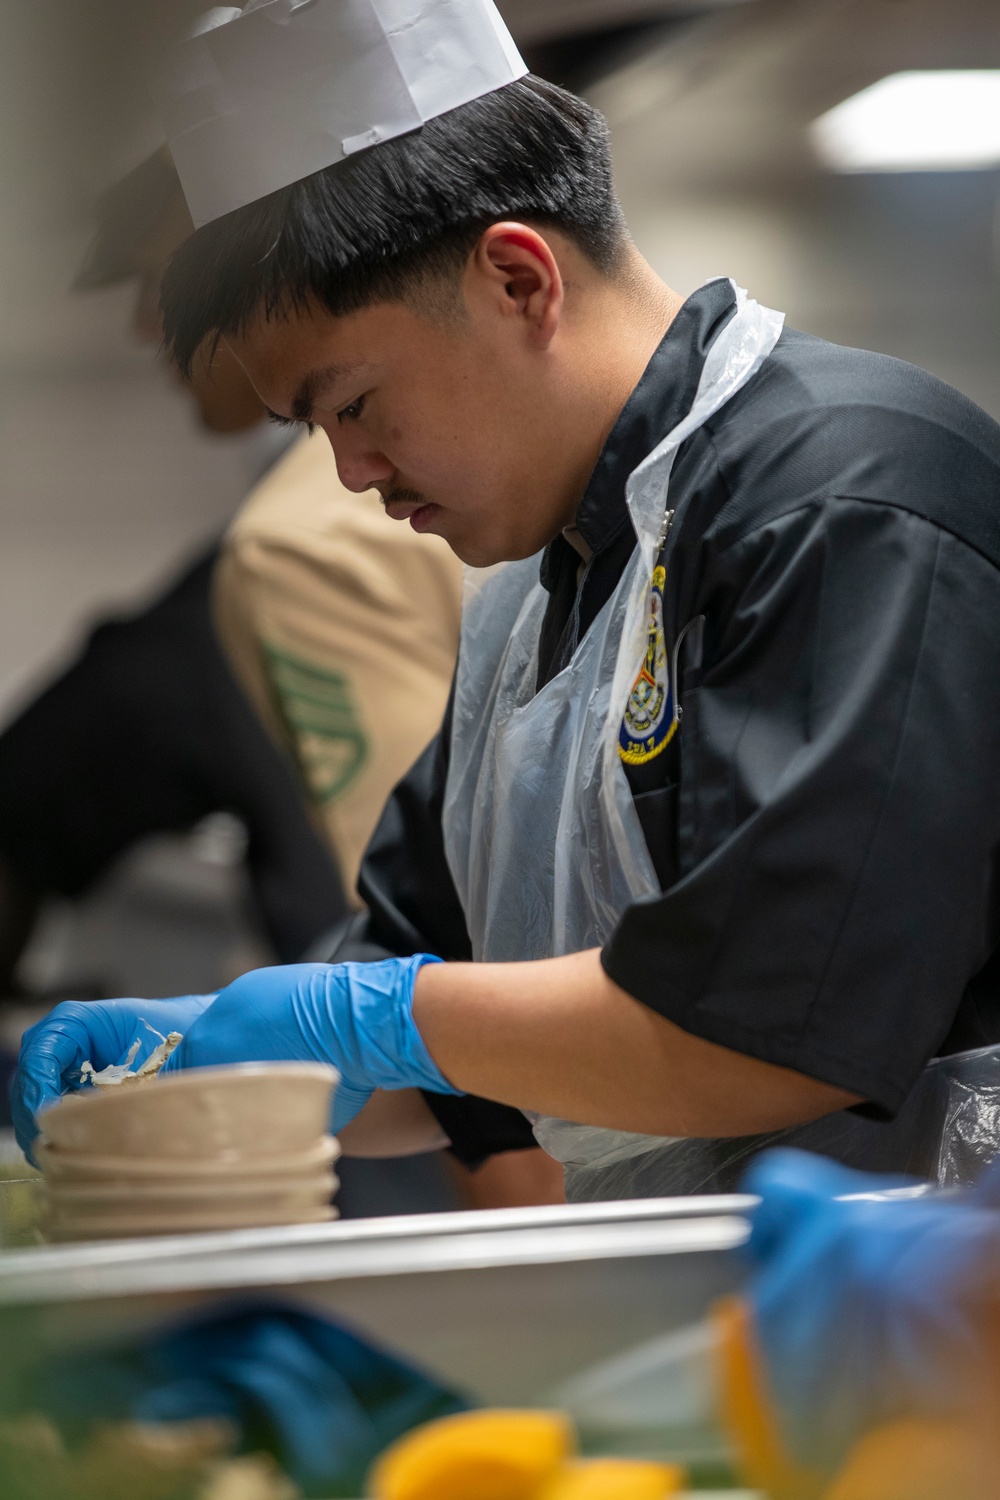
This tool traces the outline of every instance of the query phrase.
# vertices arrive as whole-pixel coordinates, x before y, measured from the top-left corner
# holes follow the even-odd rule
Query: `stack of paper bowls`
[[[111,1089],[85,1089],[62,1099],[41,1117],[43,1136],[37,1155],[50,1189],[49,1237],[61,1240],[102,1239],[325,1221],[336,1216],[331,1201],[338,1184],[332,1168],[340,1149],[327,1133],[332,1093],[339,1079],[334,1068],[312,1063],[263,1063],[191,1070]]]

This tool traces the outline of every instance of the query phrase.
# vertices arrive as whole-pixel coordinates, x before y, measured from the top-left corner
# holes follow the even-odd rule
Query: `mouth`
[[[384,503],[386,512],[393,520],[404,521],[409,520],[412,529],[417,532],[423,532],[428,530],[441,507],[435,503],[400,500],[390,500]]]

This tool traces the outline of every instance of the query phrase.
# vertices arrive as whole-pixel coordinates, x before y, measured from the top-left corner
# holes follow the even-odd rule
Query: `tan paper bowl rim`
[[[264,1179],[286,1173],[291,1175],[329,1164],[339,1159],[341,1148],[335,1137],[327,1135],[319,1138],[315,1144],[299,1152],[268,1155],[261,1153],[254,1155],[223,1154],[213,1157],[181,1158],[128,1156],[77,1152],[57,1148],[42,1140],[36,1146],[35,1151],[39,1166],[50,1182],[111,1179],[145,1181],[156,1179],[202,1179],[210,1181],[228,1178]]]
[[[65,1094],[39,1114],[38,1121],[43,1133],[46,1115],[57,1110],[63,1113],[77,1111],[82,1108],[92,1111],[119,1107],[122,1099],[136,1101],[154,1098],[167,1089],[200,1088],[207,1082],[211,1085],[239,1082],[252,1077],[301,1079],[306,1076],[311,1076],[335,1086],[341,1081],[338,1071],[331,1065],[313,1062],[277,1061],[273,1062],[246,1062],[177,1071],[156,1078],[155,1083],[99,1089],[90,1087]]]

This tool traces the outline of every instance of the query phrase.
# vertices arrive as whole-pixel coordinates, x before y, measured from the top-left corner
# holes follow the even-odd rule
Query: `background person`
[[[358,903],[355,887],[361,853],[391,788],[434,734],[443,711],[458,639],[460,567],[444,543],[403,533],[387,524],[375,495],[353,495],[340,484],[327,442],[268,425],[265,408],[228,348],[200,355],[185,382],[204,426],[214,434],[259,433],[257,480],[229,535],[196,560],[151,607],[97,627],[79,659],[0,735],[0,986],[9,988],[40,899],[51,891],[71,897],[90,885],[131,843],[152,832],[191,828],[208,812],[226,808],[247,824],[249,873],[269,937],[279,958],[295,958]],[[154,154],[105,198],[96,240],[76,284],[81,291],[137,279],[133,329],[140,343],[160,345],[159,287],[164,267],[193,228],[173,166],[166,151]]]
[[[6,726],[0,737],[0,995],[16,994],[15,970],[44,898],[84,893],[131,845],[151,833],[188,830],[213,811],[236,813],[246,825],[248,873],[262,923],[278,958],[293,959],[349,907],[339,872],[311,819],[290,765],[265,733],[225,662],[212,621],[210,597],[219,544],[213,542],[147,607],[100,622],[77,658]],[[159,286],[164,266],[191,226],[169,153],[158,152],[115,187],[99,204],[97,234],[76,284],[81,292],[128,280],[137,282],[132,328],[140,343],[160,345]],[[249,479],[254,483],[287,447],[292,437],[268,430],[262,406],[236,362],[224,349],[212,369],[201,359],[186,385],[201,422],[213,434],[259,433]]]
[[[340,872],[349,901],[357,908],[356,882],[362,854],[388,795],[436,732],[445,707],[459,633],[461,573],[453,554],[437,538],[421,538],[388,522],[374,493],[352,494],[339,483],[326,434],[304,435],[248,498],[223,541],[213,580],[213,616],[229,663],[270,735],[296,766],[313,815]]]

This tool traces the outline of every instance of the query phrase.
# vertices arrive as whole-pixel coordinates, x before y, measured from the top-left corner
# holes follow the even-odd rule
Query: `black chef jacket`
[[[675,512],[665,598],[667,644],[687,622],[704,615],[699,650],[684,653],[681,730],[660,757],[626,772],[663,894],[628,908],[601,954],[605,970],[625,991],[694,1035],[860,1094],[874,1117],[892,1118],[930,1057],[1000,1039],[1000,427],[970,401],[914,366],[786,329],[759,373],[678,450],[668,500]],[[562,669],[618,581],[636,542],[623,494],[628,474],[690,408],[710,343],[736,308],[731,283],[717,280],[693,294],[678,314],[617,421],[588,484],[576,525],[593,554],[580,579],[579,555],[561,535],[545,550],[540,575],[550,597],[539,644],[538,685]],[[369,910],[335,958],[430,952],[451,960],[471,957],[464,916],[445,861],[441,822],[450,730],[447,718],[440,735],[394,792],[366,853],[358,887]],[[428,1101],[465,1161],[533,1142],[520,1113],[486,1101],[427,1094]]]

